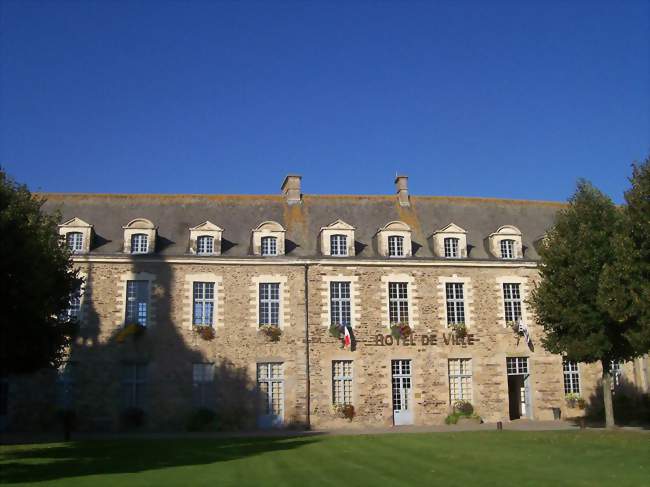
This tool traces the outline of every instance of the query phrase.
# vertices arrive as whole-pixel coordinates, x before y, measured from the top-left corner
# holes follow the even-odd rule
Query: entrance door
[[[283,422],[283,417],[284,387],[282,363],[258,363],[257,370],[258,389],[260,394],[261,408],[260,414],[258,417],[258,426],[261,428],[268,428],[281,426]]]
[[[413,424],[413,415],[411,403],[411,360],[392,360],[392,393],[394,417],[394,425],[406,425]]]
[[[528,418],[532,418],[532,413],[530,387],[530,377],[527,357],[507,357],[508,390],[509,400],[509,415],[511,420],[518,419],[522,417]]]

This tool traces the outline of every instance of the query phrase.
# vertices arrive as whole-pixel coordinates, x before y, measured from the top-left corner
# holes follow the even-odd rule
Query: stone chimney
[[[287,175],[284,180],[281,187],[282,194],[284,195],[288,204],[294,204],[301,203],[301,175]]]
[[[410,206],[410,203],[408,189],[408,176],[402,175],[398,175],[395,179],[396,192],[398,196],[399,202],[401,206]]]

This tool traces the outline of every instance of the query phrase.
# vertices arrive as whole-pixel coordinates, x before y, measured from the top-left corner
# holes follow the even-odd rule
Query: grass
[[[562,432],[504,432],[466,432],[422,434],[394,434],[371,436],[317,436],[278,438],[107,440],[0,447],[0,483],[16,485],[65,486],[206,486],[338,486],[342,485],[383,486],[437,485],[444,486],[613,486],[650,486],[650,435],[646,433],[578,431]]]

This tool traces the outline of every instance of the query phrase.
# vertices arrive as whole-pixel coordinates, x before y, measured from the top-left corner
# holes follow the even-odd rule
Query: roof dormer
[[[407,224],[401,221],[391,221],[377,231],[376,235],[378,252],[380,256],[394,258],[409,257],[412,255],[411,230]]]
[[[136,218],[122,227],[124,231],[124,252],[130,254],[147,254],[154,253],[157,234],[157,228],[150,220],[143,218]]]
[[[320,247],[323,255],[341,257],[355,255],[355,227],[339,219],[320,229]]]
[[[467,258],[467,232],[462,228],[452,222],[446,226],[438,230],[431,235],[432,245],[435,255],[445,258]]]
[[[59,225],[58,224],[59,234],[71,252],[76,254],[89,252],[91,247],[93,231],[93,225],[92,225],[77,217],[72,218]]]
[[[270,256],[277,256],[285,254],[285,229],[278,223],[274,221],[265,221],[252,230],[252,249],[253,255]]]
[[[522,232],[516,227],[511,225],[505,225],[500,227],[497,231],[489,235],[488,239],[489,243],[489,249],[493,256],[503,260],[519,259],[523,258]]]
[[[211,255],[221,255],[221,244],[223,229],[209,221],[206,221],[198,225],[189,229],[190,234],[189,249],[190,253],[198,255],[202,255],[206,256]]]

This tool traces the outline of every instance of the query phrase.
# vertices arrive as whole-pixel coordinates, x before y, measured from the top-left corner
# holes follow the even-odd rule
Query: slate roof
[[[397,196],[322,195],[303,195],[302,204],[288,205],[283,195],[135,195],[113,194],[40,193],[47,201],[43,207],[48,211],[60,210],[62,222],[77,216],[93,225],[95,234],[91,254],[100,255],[122,253],[123,226],[134,218],[143,217],[149,219],[158,227],[157,254],[171,256],[188,255],[189,228],[208,220],[224,229],[222,248],[223,257],[254,257],[250,255],[251,230],[265,220],[275,220],[286,228],[286,255],[296,257],[322,257],[319,250],[319,230],[339,218],[355,227],[357,258],[378,258],[375,234],[380,227],[393,220],[401,220],[411,227],[414,250],[413,259],[434,259],[430,235],[452,222],[466,230],[470,259],[493,259],[487,249],[487,237],[503,225],[515,225],[523,234],[524,260],[535,260],[539,257],[534,247],[537,241],[553,223],[556,212],[563,207],[564,203],[455,197],[410,196],[410,207],[399,206]]]

